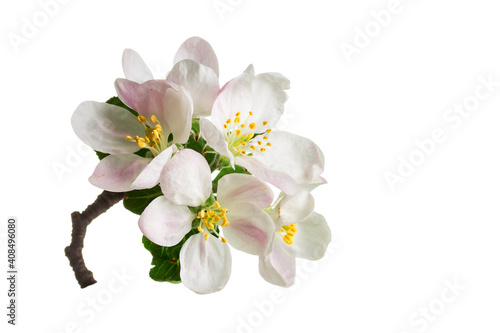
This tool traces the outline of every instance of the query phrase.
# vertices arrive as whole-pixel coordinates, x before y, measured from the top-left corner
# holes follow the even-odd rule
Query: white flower
[[[275,204],[269,209],[269,213],[272,217],[276,227],[274,237],[272,243],[272,249],[270,253],[266,255],[260,256],[259,265],[259,271],[262,277],[267,281],[273,284],[285,287],[289,287],[294,283],[296,270],[296,257],[312,260],[317,260],[323,257],[328,245],[331,240],[331,232],[325,219],[323,216],[313,211],[314,207],[314,200],[308,190],[301,188],[296,194],[292,195],[281,194]]]
[[[206,119],[200,119],[200,128],[202,136],[212,148],[222,155],[228,157],[232,166],[237,164],[242,166],[255,176],[278,187],[286,193],[293,194],[298,190],[298,185],[305,184],[317,185],[326,182],[320,176],[324,168],[324,157],[319,147],[310,140],[297,135],[281,131],[273,131],[273,128],[283,113],[287,94],[283,91],[289,88],[289,81],[279,73],[266,73],[255,76],[253,67],[249,66],[243,74],[227,83],[221,90],[213,106],[211,118],[212,122]]]
[[[174,66],[168,74],[166,80],[182,86],[190,93],[193,100],[194,108],[193,117],[208,116],[212,108],[213,103],[219,90],[219,84],[218,80],[219,72],[219,67],[217,58],[210,44],[202,38],[196,37],[191,37],[182,43],[174,57]],[[154,79],[151,71],[137,52],[131,49],[127,49],[123,52],[122,61],[122,65],[126,78],[137,83],[142,83]]]
[[[209,293],[221,290],[228,281],[231,270],[231,256],[227,242],[236,249],[257,255],[266,255],[270,250],[270,243],[275,229],[272,219],[264,210],[273,201],[273,192],[267,185],[253,176],[242,174],[229,174],[219,179],[217,201],[211,198],[212,186],[210,167],[202,155],[190,149],[183,149],[176,154],[163,169],[160,179],[160,184],[164,195],[153,200],[144,211],[139,220],[139,226],[144,235],[153,242],[162,246],[175,246],[193,227],[200,232],[192,236],[186,241],[180,252],[181,280],[189,288],[198,293]]]
[[[160,173],[162,168],[176,151],[176,143],[185,143],[190,135],[193,106],[191,98],[184,88],[164,80],[155,80],[147,81],[141,84],[123,79],[118,79],[115,84],[120,100],[139,113],[138,118],[125,109],[114,105],[89,101],[81,103],[74,112],[71,121],[74,131],[81,140],[95,150],[110,154],[99,162],[93,174],[89,179],[92,184],[102,189],[114,192],[125,192],[134,189],[150,188],[158,184]],[[133,153],[142,148],[149,148],[149,153],[144,158]]]

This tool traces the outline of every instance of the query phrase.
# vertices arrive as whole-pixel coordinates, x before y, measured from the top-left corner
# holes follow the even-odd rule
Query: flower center
[[[250,156],[257,152],[266,152],[266,146],[271,146],[267,134],[271,132],[271,129],[264,127],[269,123],[263,120],[262,125],[252,122],[249,124],[241,123],[241,113],[237,112],[234,117],[234,119],[229,118],[224,125],[224,134],[230,151],[236,156],[241,154]],[[250,111],[246,120],[250,122],[253,113]]]
[[[217,231],[216,226],[224,227],[230,224],[226,217],[227,209],[225,208],[221,208],[220,204],[216,201],[212,206],[206,207],[198,212],[197,219],[201,220],[197,229],[201,233],[207,232],[204,236],[207,241],[211,232],[218,236],[223,243],[226,243],[227,241],[224,237],[220,236]]]
[[[284,226],[276,233],[281,237],[282,237],[284,242],[289,245],[293,244],[293,238],[297,230],[296,224],[290,224],[285,226]]]
[[[148,121],[146,117],[139,115],[136,120],[144,126],[145,133],[144,137],[135,136],[134,138],[127,136],[126,139],[128,141],[136,142],[139,148],[146,148],[150,150],[153,154],[153,156],[157,156],[164,150],[168,148],[168,144],[167,139],[164,134],[162,127],[155,115],[151,115],[150,120],[152,121]]]

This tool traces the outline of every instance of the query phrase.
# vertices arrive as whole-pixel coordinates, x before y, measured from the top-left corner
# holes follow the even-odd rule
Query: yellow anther
[[[214,229],[214,224],[210,222],[209,224],[208,222],[208,226],[210,229]]]
[[[198,218],[204,218],[205,214],[205,212],[206,211],[202,210],[199,212],[199,216],[201,216]]]
[[[246,151],[242,151],[242,154],[246,155],[248,153]]]
[[[221,227],[225,227],[229,225],[229,222],[226,218],[221,225]]]
[[[231,123],[231,119],[227,119],[226,123],[228,124]]]
[[[250,129],[254,129],[256,127],[256,123],[251,123],[249,126]]]
[[[138,116],[137,117],[138,122],[142,123],[147,121],[147,120],[144,116],[140,115]]]
[[[246,144],[247,143],[243,141],[242,143],[241,141],[241,145],[245,146]]]
[[[155,124],[155,129],[160,132],[162,131],[162,129],[161,125],[157,124],[156,126]]]
[[[261,148],[260,150],[261,152],[265,152],[267,150],[265,148]]]
[[[132,141],[134,139],[130,136],[126,136],[126,140],[128,141]]]
[[[244,124],[241,124],[240,127],[243,128],[247,125]]]
[[[251,134],[250,132],[247,136],[248,139],[251,139],[254,135],[253,131]]]
[[[139,136],[135,136],[134,139],[136,142],[139,138]]]
[[[266,132],[269,133],[273,130],[271,129],[267,129]]]
[[[216,222],[220,221],[220,217],[217,215],[215,216],[214,217],[214,221]]]
[[[221,237],[221,241],[224,243],[227,243],[227,240],[223,237]]]
[[[265,145],[270,146],[271,146],[271,142],[270,144],[269,142]]]
[[[205,233],[204,239],[205,237],[206,242],[207,240],[208,242],[209,236],[208,232],[206,235]]]
[[[216,208],[220,208],[221,207],[219,203],[216,201],[214,204]]]
[[[222,126],[226,129],[229,127],[227,126],[229,125],[225,124]]]
[[[140,137],[136,140],[140,142],[144,142],[146,140],[144,138]]]
[[[153,123],[156,123],[157,121],[157,117],[154,115],[153,114],[150,118]]]
[[[138,147],[141,148],[145,148],[147,146],[146,143],[145,143],[141,141],[138,142]]]
[[[258,141],[258,143],[257,141],[258,145],[262,145],[262,141]]]
[[[236,129],[235,132],[236,136],[240,136],[241,134],[241,130],[240,129]]]
[[[234,124],[235,122],[236,124],[240,122],[240,117],[237,116],[234,120]]]
[[[251,145],[250,148],[254,150],[257,148],[253,145]]]
[[[242,152],[242,150],[241,149],[237,149],[237,152],[241,154]]]
[[[268,140],[268,137],[266,136],[263,137],[264,140]]]
[[[202,227],[200,226],[198,226],[198,231],[201,233],[205,232],[204,231]]]
[[[263,121],[263,124],[264,126],[268,124],[268,121]]]
[[[253,112],[251,111],[249,111],[249,115],[253,115]]]
[[[234,115],[237,117],[241,116],[240,115],[240,112],[238,112]]]
[[[149,138],[147,137],[144,138],[146,143],[150,143],[151,142]]]

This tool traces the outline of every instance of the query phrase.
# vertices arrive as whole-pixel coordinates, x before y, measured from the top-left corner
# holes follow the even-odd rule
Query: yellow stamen
[[[157,122],[157,117],[154,115],[153,115],[150,117],[152,122],[155,123]]]
[[[234,115],[237,117],[241,116],[240,115],[240,112],[238,112]]]
[[[200,227],[202,226],[198,226],[198,230],[201,234],[202,233],[204,232],[203,228]]]
[[[228,124],[231,123],[231,119],[227,119],[226,123]]]
[[[134,139],[130,136],[126,136],[126,140],[128,141],[132,141]]]
[[[260,150],[261,152],[265,152],[267,150],[265,148],[261,148]]]
[[[250,148],[254,150],[257,148],[253,145],[251,145]]]
[[[240,122],[240,117],[237,116],[234,120],[234,124],[235,122],[236,124]]]
[[[267,129],[266,132],[269,133],[273,130],[271,129]]]
[[[268,124],[268,121],[263,121],[263,124],[264,126]]]
[[[262,145],[262,141],[258,141],[258,145]]]
[[[221,207],[219,203],[217,201],[213,204],[217,207],[215,208],[220,208]]]
[[[209,236],[208,232],[206,235],[205,233],[204,239],[205,237],[206,242],[207,240],[208,242]]]
[[[235,136],[240,136],[241,134],[241,130],[240,129],[236,129],[235,134],[237,135]]]
[[[147,120],[144,116],[140,115],[138,116],[137,117],[138,122],[142,123],[147,121]]]
[[[268,140],[268,137],[266,136],[263,137],[264,140]]]
[[[271,146],[271,142],[270,144],[269,142],[265,145],[270,146]]]
[[[227,243],[227,240],[223,237],[221,237],[221,241],[224,243]]]
[[[138,143],[138,147],[140,148],[144,148],[148,145],[144,142],[140,141]]]
[[[256,127],[256,123],[251,123],[249,126],[250,129],[254,129]]]
[[[241,124],[240,127],[243,128],[247,125],[244,124]]]
[[[249,111],[249,115],[253,115],[253,112],[251,111]]]
[[[228,128],[227,124],[224,124],[223,126],[226,130]]]

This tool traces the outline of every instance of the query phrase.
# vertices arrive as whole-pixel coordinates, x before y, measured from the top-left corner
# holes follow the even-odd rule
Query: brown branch
[[[71,214],[72,222],[72,228],[71,241],[70,245],[65,248],[65,253],[69,260],[70,265],[73,269],[76,278],[82,289],[97,282],[94,278],[92,272],[86,267],[82,253],[87,226],[96,218],[124,198],[124,193],[120,192],[113,192],[103,191],[92,204],[87,207],[82,213],[76,211]]]

